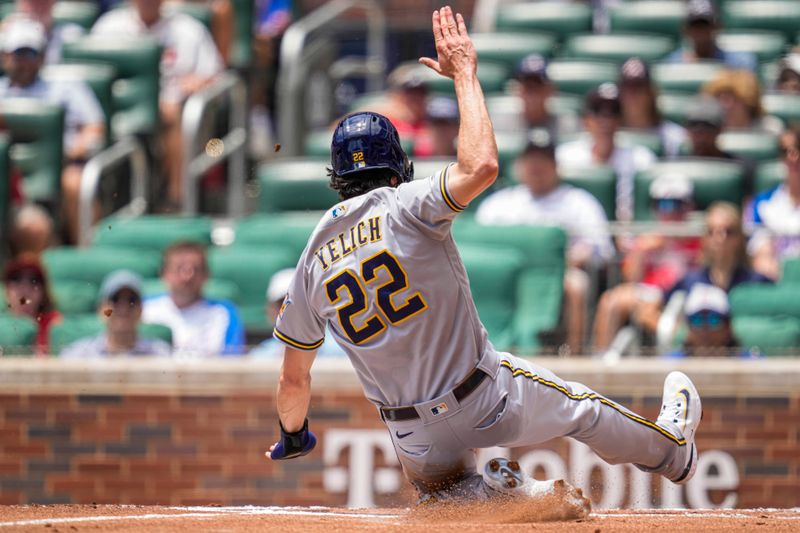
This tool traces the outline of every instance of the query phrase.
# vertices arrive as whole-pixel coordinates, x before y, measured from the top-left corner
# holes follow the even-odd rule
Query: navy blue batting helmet
[[[331,145],[331,161],[334,174],[339,177],[349,177],[356,180],[360,171],[383,168],[392,170],[403,182],[411,181],[413,177],[413,165],[402,148],[397,130],[387,117],[374,112],[359,112],[347,116],[338,124],[334,132]]]

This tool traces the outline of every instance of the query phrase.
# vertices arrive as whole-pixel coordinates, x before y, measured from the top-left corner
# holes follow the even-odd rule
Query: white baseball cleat
[[[659,426],[669,429],[671,425],[677,426],[686,442],[689,452],[688,460],[685,469],[677,478],[672,480],[675,484],[685,484],[692,478],[696,470],[698,454],[695,442],[696,431],[702,418],[702,405],[698,391],[688,376],[678,371],[673,371],[665,378],[661,410],[656,422]]]

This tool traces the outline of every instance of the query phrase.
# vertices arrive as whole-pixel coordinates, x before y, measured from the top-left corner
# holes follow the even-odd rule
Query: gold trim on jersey
[[[512,372],[512,377],[521,376],[556,390],[568,397],[569,399],[577,401],[587,400],[596,400],[614,409],[631,420],[642,425],[655,430],[680,446],[684,446],[687,440],[679,438],[652,422],[639,416],[629,412],[611,401],[595,393],[574,394],[561,385],[545,379],[533,373],[520,368],[514,368],[512,364],[507,360],[501,360],[500,365],[506,368]]]
[[[447,205],[451,209],[456,212],[462,212],[465,208],[453,199],[446,187],[446,179],[451,165],[449,165],[443,170],[445,171],[440,171],[440,190],[444,200]]]
[[[273,336],[291,346],[298,349],[310,351],[318,348],[324,343],[324,338],[316,342],[308,344],[300,342],[282,333],[275,327],[273,331]]]

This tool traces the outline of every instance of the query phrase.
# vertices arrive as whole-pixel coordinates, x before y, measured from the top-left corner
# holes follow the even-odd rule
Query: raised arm
[[[443,76],[453,79],[460,115],[457,162],[448,173],[448,191],[459,204],[466,205],[494,182],[498,172],[498,155],[494,132],[486,107],[482,90],[477,77],[477,54],[467,32],[463,17],[459,13],[454,16],[451,7],[447,6],[433,12],[432,19],[433,31],[438,59],[420,58],[420,62]]]

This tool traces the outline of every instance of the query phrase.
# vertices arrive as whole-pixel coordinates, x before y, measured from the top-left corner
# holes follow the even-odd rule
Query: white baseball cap
[[[266,293],[266,298],[268,303],[279,301],[282,301],[290,286],[295,273],[294,269],[288,268],[276,272],[271,278]]]
[[[694,193],[693,183],[685,176],[681,174],[676,174],[663,174],[659,176],[650,184],[649,193],[651,199],[670,199],[691,201]]]
[[[14,16],[5,26],[2,37],[2,48],[4,52],[9,53],[22,49],[30,49],[40,52],[44,49],[47,41],[44,27],[38,22],[26,17],[22,17]]]
[[[690,291],[685,303],[684,310],[686,317],[702,311],[711,311],[728,317],[730,313],[730,307],[727,293],[723,290],[713,285],[705,284],[695,284]]]

